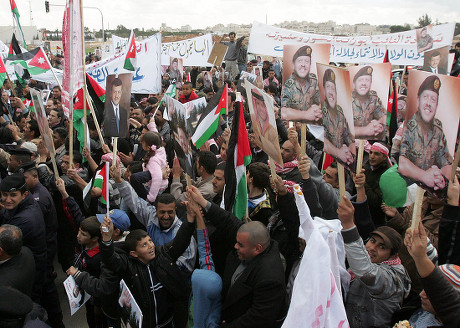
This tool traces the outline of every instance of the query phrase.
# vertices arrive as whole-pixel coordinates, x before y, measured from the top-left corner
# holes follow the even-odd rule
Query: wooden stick
[[[364,139],[360,139],[359,142],[358,154],[357,163],[356,174],[360,174],[362,167],[363,161],[364,143],[365,140]]]
[[[456,170],[459,164],[460,158],[460,146],[459,146],[455,154],[454,160],[452,166],[451,176],[450,181],[453,182],[456,174]]]
[[[419,223],[421,219],[421,214],[423,198],[424,196],[425,190],[419,186],[417,186],[416,199],[413,208],[412,218],[411,225],[411,231],[415,230],[414,229],[414,228],[418,228]]]
[[[345,190],[345,174],[343,165],[339,163],[337,163],[338,173],[339,184],[340,198],[340,202],[344,201],[343,200],[343,195],[344,197],[346,193]]]
[[[118,141],[118,137],[114,137],[113,140],[113,153],[112,166],[116,166],[117,147]]]
[[[306,155],[306,123],[302,123],[301,126],[301,154],[302,156]]]
[[[89,102],[90,112],[93,118],[94,123],[98,133],[99,139],[101,143],[101,147],[102,146],[105,144],[101,131],[96,115],[94,109],[91,99]],[[88,98],[92,99],[90,97],[87,89],[84,90],[86,91]],[[85,87],[86,89],[86,86]]]
[[[188,189],[190,189],[192,185],[191,178],[189,175],[190,174],[185,173],[186,183]]]
[[[272,177],[275,177],[277,173],[276,172],[275,163],[273,158],[271,157],[269,157],[269,164],[270,170]]]
[[[57,83],[61,90],[63,90],[61,83],[57,77],[56,73],[55,73],[54,69],[49,60],[48,56],[45,51],[44,51],[42,47],[40,47],[41,51],[45,54],[45,58],[48,64],[51,69],[51,71]]]

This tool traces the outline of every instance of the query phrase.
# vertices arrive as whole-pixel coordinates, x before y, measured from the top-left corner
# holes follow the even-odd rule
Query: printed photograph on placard
[[[40,92],[32,88],[30,92],[34,107],[35,111],[36,118],[41,136],[44,142],[46,148],[53,154],[55,150],[54,149],[54,144],[51,131],[50,131],[48,119],[46,115],[46,112],[44,108],[43,103]]]
[[[132,80],[132,73],[127,73],[125,74],[121,74],[116,77],[115,75],[108,75],[106,82],[106,99],[104,107],[104,112],[103,131],[105,137],[114,137],[127,138],[129,135],[129,116]]]
[[[419,29],[416,29],[417,51],[419,53],[432,49],[433,45],[432,29],[432,25],[431,24]]]
[[[255,136],[258,139],[260,148],[277,163],[281,166],[283,165],[283,160],[281,154],[277,129],[274,111],[273,98],[262,90],[258,88],[254,85],[247,81],[246,80],[245,85],[252,126]]]
[[[87,293],[77,285],[73,276],[69,276],[63,283],[69,302],[71,316],[75,314],[91,297],[91,295]]]
[[[354,171],[356,158],[356,150],[354,133],[353,116],[351,105],[351,96],[349,78],[349,71],[340,68],[318,63],[317,66],[318,77],[324,130],[324,151],[350,171]]]
[[[416,183],[431,193],[442,199],[446,199],[448,182],[451,177],[452,165],[460,115],[460,79],[440,74],[437,75],[417,70],[411,70],[409,76],[409,86],[407,99],[406,118],[403,130],[400,151],[398,172],[402,175]]]
[[[186,109],[182,103],[166,95],[163,98],[166,105],[166,110],[164,111],[163,116],[169,123],[172,134],[171,136],[174,142],[174,149],[182,169],[188,174],[192,176],[192,162],[190,142],[191,135],[187,131]]]
[[[424,64],[421,70],[436,74],[442,74],[446,75],[448,70],[448,63],[449,51],[450,47],[444,47],[424,52]]]
[[[281,118],[284,120],[321,125],[322,121],[316,63],[329,63],[330,48],[330,44],[312,44],[303,46],[295,45],[284,45],[283,50],[283,82],[281,97]]]
[[[168,73],[170,80],[171,83],[175,83],[178,88],[182,87],[183,77],[183,60],[182,58],[178,58],[170,57],[170,64],[168,68],[166,69],[166,73]]]
[[[123,279],[120,282],[120,295],[118,301],[119,306],[120,304],[121,310],[120,318],[121,320],[121,325],[125,327],[138,328],[142,327],[143,316],[142,311],[133,296],[130,290]]]
[[[354,119],[354,129],[356,139],[375,140],[384,140],[385,136],[387,120],[387,109],[391,70],[391,63],[380,63],[370,65],[349,67],[353,115]]]

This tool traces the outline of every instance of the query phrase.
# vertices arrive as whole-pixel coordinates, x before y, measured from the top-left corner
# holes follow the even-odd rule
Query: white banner
[[[211,66],[207,62],[213,46],[212,35],[210,34],[206,34],[195,38],[172,42],[162,44],[161,57],[161,61],[162,65],[170,65],[169,57],[182,58],[184,66],[202,66],[200,67]]]
[[[131,93],[156,94],[161,92],[161,65],[160,61],[161,45],[161,34],[158,33],[141,42],[136,42],[137,54],[137,69],[133,76],[133,79]],[[86,70],[105,90],[106,84],[107,75],[129,73],[123,67],[124,62],[126,55],[124,51],[120,53],[87,66]]]
[[[351,63],[382,63],[387,49],[389,50],[389,60],[394,65],[423,65],[423,53],[417,53],[417,39],[416,30],[408,31],[397,33],[367,36],[357,36],[353,37],[321,35],[316,34],[304,33],[276,27],[257,22],[253,22],[249,39],[248,52],[256,54],[267,55],[277,57],[283,57],[283,45],[288,44],[296,44],[331,43],[330,61],[334,62]],[[455,23],[449,23],[440,25],[432,26],[433,49],[452,44]]]

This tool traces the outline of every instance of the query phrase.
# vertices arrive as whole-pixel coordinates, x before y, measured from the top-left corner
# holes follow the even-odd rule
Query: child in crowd
[[[165,149],[162,145],[162,139],[160,133],[149,131],[144,134],[141,138],[141,144],[144,150],[147,152],[144,158],[144,171],[149,171],[152,179],[147,183],[150,188],[147,198],[147,201],[154,202],[158,194],[163,192],[168,187],[168,180],[163,178],[162,171],[163,167],[167,166],[166,155]]]

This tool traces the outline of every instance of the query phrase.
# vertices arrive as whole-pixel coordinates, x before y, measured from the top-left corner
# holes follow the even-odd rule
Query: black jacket
[[[365,172],[366,180],[365,187],[367,199],[373,222],[377,227],[385,224],[385,215],[381,209],[382,199],[382,194],[381,190],[379,186],[380,177],[389,167],[389,165],[386,160],[380,163],[373,171],[368,161],[363,165]]]
[[[222,300],[222,318],[226,323],[220,327],[241,327],[262,328],[280,327],[287,312],[287,297],[283,266],[281,260],[277,242],[272,240],[269,247],[262,253],[252,259],[235,283],[231,287],[231,279],[236,269],[241,262],[233,251],[228,255],[223,279]],[[232,214],[222,209],[213,203],[206,214],[206,218],[212,222],[218,231],[226,231],[226,239],[231,240],[235,243],[238,229],[244,223]]]
[[[46,233],[47,255],[47,260],[48,266],[52,266],[54,258],[56,254],[57,248],[57,228],[58,230],[57,214],[55,205],[51,195],[47,189],[39,182],[38,182],[36,186],[30,190],[30,192],[35,200],[38,204],[42,212],[45,224]]]
[[[175,325],[179,327],[185,326],[185,320],[180,315],[176,309],[180,307],[184,302],[187,303],[190,295],[190,276],[182,272],[176,265],[176,261],[189,246],[191,237],[195,230],[195,225],[192,223],[184,222],[181,226],[176,236],[172,242],[155,248],[156,256],[149,266],[146,265],[139,260],[130,256],[128,252],[118,253],[114,251],[113,243],[109,245],[102,243],[100,247],[101,251],[102,261],[108,268],[117,274],[119,278],[123,279],[126,283],[143,313],[143,327],[149,327],[154,326],[155,310],[151,297],[149,268],[162,285],[167,289],[175,304],[175,310],[174,317]]]
[[[21,201],[15,209],[11,210],[2,209],[0,212],[0,224],[10,224],[18,227],[21,229],[23,236],[23,245],[29,248],[32,252],[34,257],[36,270],[32,298],[36,302],[41,294],[43,281],[45,277],[46,267],[47,248],[46,243],[46,234],[45,225],[41,210],[38,204],[36,203],[31,194],[28,194],[23,201]]]
[[[440,265],[449,263],[459,265],[460,263],[460,207],[447,204],[445,203],[439,227],[438,250],[439,257],[438,264]]]
[[[16,289],[29,296],[31,296],[35,272],[35,264],[33,256],[30,250],[26,247],[22,247],[21,251],[18,255],[14,256],[7,261],[0,265],[0,286],[8,286]]]

